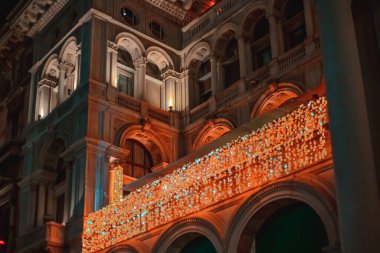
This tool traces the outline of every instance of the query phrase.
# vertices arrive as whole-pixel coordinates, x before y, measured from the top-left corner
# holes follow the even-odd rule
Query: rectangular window
[[[117,80],[117,85],[119,92],[121,92],[130,96],[133,96],[133,88],[134,84],[133,75],[134,74],[121,70],[118,71]]]

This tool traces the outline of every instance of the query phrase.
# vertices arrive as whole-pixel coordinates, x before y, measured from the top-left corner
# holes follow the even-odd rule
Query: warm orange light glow
[[[82,253],[95,252],[112,246],[140,234],[204,209],[210,206],[288,175],[289,173],[294,172],[317,163],[326,158],[327,154],[327,129],[323,126],[328,122],[327,111],[327,103],[324,97],[305,105],[285,116],[265,125],[261,128],[249,134],[242,136],[198,159],[132,192],[118,203],[107,206],[85,218],[84,225],[84,231],[82,239],[83,245]]]
[[[172,96],[171,98],[170,96],[169,103],[169,108],[172,108],[173,106]]]

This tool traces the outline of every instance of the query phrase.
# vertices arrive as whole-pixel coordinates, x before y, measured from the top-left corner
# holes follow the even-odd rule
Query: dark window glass
[[[225,58],[228,60],[233,58],[238,57],[238,44],[237,39],[234,38],[227,44],[225,54]]]
[[[294,17],[298,14],[302,12],[303,12],[304,8],[303,4],[303,0],[288,0],[288,1],[285,8],[285,19],[288,20]]]
[[[117,85],[118,83],[118,90],[121,92],[130,96],[133,96],[133,78],[132,74],[131,76],[124,75],[120,73],[118,75]]]
[[[156,22],[153,21],[149,23],[149,28],[153,35],[158,38],[161,39],[163,39],[165,36],[165,34],[163,30],[161,25]]]
[[[302,25],[297,27],[294,29],[289,31],[288,34],[288,48],[290,49],[302,43],[306,37],[306,31],[305,26],[303,23]]]
[[[127,162],[126,170],[124,174],[137,178],[139,178],[151,172],[151,167],[153,167],[153,161],[149,151],[140,143],[134,140],[127,140],[126,143],[126,149],[130,152],[128,157]]]
[[[269,34],[269,23],[265,16],[264,16],[259,19],[259,20],[256,24],[253,33],[253,37],[254,41],[258,40]]]
[[[259,68],[267,64],[271,61],[272,57],[271,52],[271,48],[269,47],[267,47],[257,53],[257,61],[256,65],[258,69]]]
[[[302,0],[289,0],[286,4],[283,15],[285,20],[283,26],[286,38],[286,50],[289,50],[298,45],[302,43],[306,37],[306,32],[304,14],[304,8]]]
[[[200,65],[199,70],[199,77],[198,81],[199,89],[199,102],[202,103],[206,101],[210,98],[212,94],[211,77],[211,64],[210,60],[206,60]]]
[[[121,11],[121,15],[124,21],[130,25],[136,25],[137,23],[137,19],[135,14],[131,9],[127,8],[122,8]]]

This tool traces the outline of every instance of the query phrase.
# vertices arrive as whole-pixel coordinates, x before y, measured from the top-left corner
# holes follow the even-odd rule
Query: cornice
[[[9,50],[12,49],[8,46],[12,43],[17,43],[23,41],[27,37],[34,37],[39,31],[43,30],[46,26],[66,4],[70,0],[32,0],[18,15],[11,24],[8,32],[2,36],[2,40],[0,40],[0,52],[7,49]]]

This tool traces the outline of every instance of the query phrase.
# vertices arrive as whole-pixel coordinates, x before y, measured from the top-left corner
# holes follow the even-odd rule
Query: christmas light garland
[[[289,114],[263,126],[258,130],[237,139],[182,167],[167,175],[154,181],[131,193],[119,202],[105,207],[85,218],[82,240],[84,253],[98,251],[109,247],[174,220],[196,212],[219,202],[247,191],[322,160],[327,156],[327,147],[326,143],[327,131],[324,126],[328,123],[327,110],[327,103],[325,98],[319,98],[318,100],[312,101]],[[114,178],[121,181],[120,176]]]

